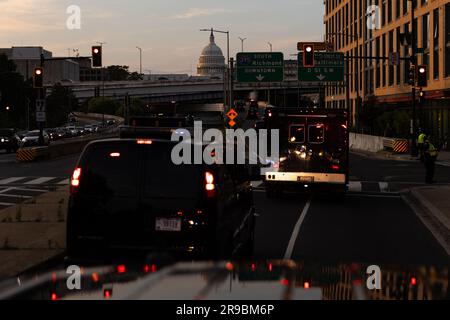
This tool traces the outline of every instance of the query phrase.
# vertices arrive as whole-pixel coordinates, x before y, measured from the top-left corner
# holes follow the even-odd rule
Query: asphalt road
[[[263,189],[255,189],[255,203],[259,215],[257,221],[254,259],[284,258],[305,259],[332,262],[355,262],[404,264],[411,265],[448,264],[450,258],[412,210],[397,193],[387,193],[369,188],[365,190],[364,186],[381,182],[391,184],[390,191],[395,191],[422,184],[424,176],[424,169],[420,163],[385,160],[352,154],[351,159],[351,180],[360,182],[364,188],[358,192],[352,192],[340,201],[329,199],[323,196],[314,196],[291,193],[286,194],[281,198],[267,199]],[[40,177],[69,177],[76,163],[78,155],[48,161],[25,164],[16,163],[12,155],[0,154],[0,181],[13,177],[27,177],[36,181]],[[439,183],[450,183],[450,167],[438,166],[436,177]]]

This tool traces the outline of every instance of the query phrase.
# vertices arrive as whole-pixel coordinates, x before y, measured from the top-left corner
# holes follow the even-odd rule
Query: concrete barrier
[[[384,145],[383,142],[384,138],[382,137],[367,135],[362,134],[350,133],[350,149],[353,150],[360,150],[372,152],[376,152],[380,151],[384,149]]]

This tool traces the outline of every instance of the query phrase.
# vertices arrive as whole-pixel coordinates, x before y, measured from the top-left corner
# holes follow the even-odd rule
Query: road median
[[[58,188],[55,192],[50,192],[29,200],[23,203],[6,209],[0,210],[0,262],[0,279],[13,277],[30,268],[62,254],[65,250],[65,235],[67,211],[67,204],[69,196],[68,188],[66,186]]]

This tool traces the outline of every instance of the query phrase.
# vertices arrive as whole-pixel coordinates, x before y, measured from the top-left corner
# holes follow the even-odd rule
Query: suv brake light
[[[214,176],[211,172],[207,171],[206,173],[205,171],[205,189],[207,193],[208,198],[211,198],[215,196],[215,191],[216,187],[214,183]]]
[[[71,189],[71,193],[75,193],[73,192],[78,188],[80,184],[80,180],[82,169],[80,168],[76,168],[73,173],[71,179],[70,183]]]
[[[154,142],[151,140],[139,139],[138,141],[137,139],[137,144],[142,145],[150,145]]]

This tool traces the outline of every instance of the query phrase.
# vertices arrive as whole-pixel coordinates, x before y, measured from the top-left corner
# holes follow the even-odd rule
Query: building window
[[[445,77],[449,77],[450,75],[450,3],[445,4]]]
[[[425,51],[424,52],[423,57],[423,61],[422,61],[424,65],[429,65],[430,49],[430,41],[429,32],[430,28],[429,27],[430,20],[430,16],[431,15],[427,14],[422,17],[422,46]]]
[[[400,27],[398,27],[396,33],[397,33],[396,38],[396,53],[400,55],[401,46],[400,45],[400,39],[399,41],[401,31]],[[401,81],[400,77],[401,73],[400,60],[396,67],[396,79],[395,83],[396,85],[400,85]]]
[[[388,1],[387,5],[388,9],[388,23],[392,22],[392,0],[386,0]]]
[[[396,0],[395,9],[395,16],[397,20],[400,16],[400,0]]]
[[[378,58],[376,61],[376,74],[375,76],[376,88],[379,88],[380,86],[380,76],[381,78],[380,70],[381,66],[380,65],[380,61]],[[376,55],[377,57],[380,56],[380,39],[378,36],[376,39]]]
[[[404,15],[407,14],[408,10],[408,0],[403,0],[403,13]]]
[[[439,76],[439,58],[440,60],[439,53],[439,9],[435,9],[433,12],[433,78],[438,80]]]
[[[381,55],[384,56],[385,56],[386,48],[386,34],[384,34],[382,35],[381,50]],[[385,87],[386,85],[386,72],[385,63],[383,62],[381,63],[383,68],[382,73],[382,79],[381,83],[382,87]]]
[[[389,86],[392,86],[394,83],[394,67],[393,65],[389,65],[388,68],[388,72]],[[388,35],[389,35],[389,48],[388,46],[389,53],[393,52],[393,31],[390,31]]]

